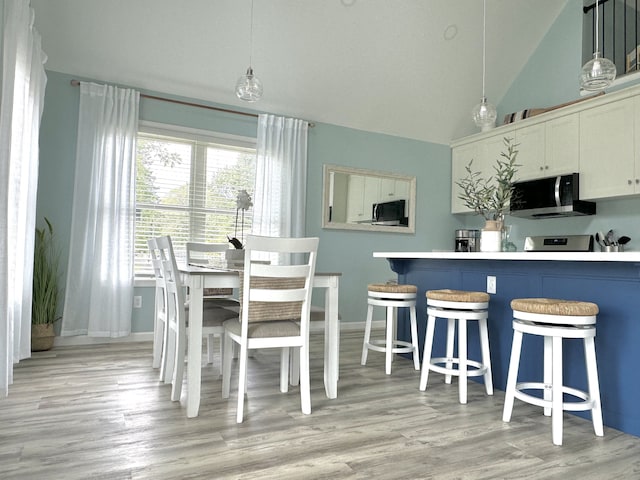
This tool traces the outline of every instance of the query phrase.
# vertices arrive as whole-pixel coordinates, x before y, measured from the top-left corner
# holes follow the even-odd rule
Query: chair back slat
[[[318,238],[284,238],[264,237],[249,235],[245,246],[247,259],[251,259],[255,252],[265,253],[300,253],[304,263],[297,265],[285,265],[245,262],[245,267],[241,275],[240,290],[241,318],[248,323],[256,322],[306,319],[304,329],[308,328],[312,279],[314,274],[318,241]],[[245,291],[250,293],[245,300]]]
[[[224,260],[224,252],[229,249],[229,243],[215,243],[193,242],[186,242],[186,249],[187,263],[193,265],[199,265],[206,266],[218,263],[222,264]]]

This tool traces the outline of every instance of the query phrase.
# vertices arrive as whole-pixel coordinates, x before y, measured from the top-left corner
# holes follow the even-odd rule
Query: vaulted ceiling
[[[247,104],[234,97],[236,79],[246,71],[250,54],[251,0],[32,0],[49,70],[140,88],[375,132],[445,144],[458,137],[477,131],[469,118],[471,109],[480,100],[482,88],[482,0],[254,0],[252,67],[264,85],[264,97],[256,104]],[[487,95],[494,105],[503,96],[564,7],[568,0],[487,0]]]

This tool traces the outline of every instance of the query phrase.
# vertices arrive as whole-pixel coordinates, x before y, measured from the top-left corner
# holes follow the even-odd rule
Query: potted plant
[[[238,191],[236,202],[236,213],[234,237],[230,238],[228,237],[229,242],[233,245],[234,249],[230,249],[225,252],[227,262],[231,264],[243,264],[244,256],[243,248],[244,218],[245,211],[247,210],[253,205],[251,197],[245,189]],[[238,237],[238,222],[240,213],[241,211],[240,236],[240,240]]]
[[[484,218],[486,222],[481,234],[481,251],[500,251],[503,224],[505,215],[509,212],[510,204],[513,200],[513,180],[519,166],[516,162],[518,151],[512,140],[505,137],[504,142],[506,150],[501,153],[494,166],[495,175],[484,178],[481,173],[472,170],[472,159],[465,168],[467,176],[455,183],[461,188],[462,192],[458,197],[463,201],[465,206]],[[498,232],[489,234],[484,232]],[[485,246],[483,249],[483,237]]]
[[[59,253],[54,242],[54,230],[49,220],[45,217],[46,227],[41,229],[36,227],[35,234],[32,300],[32,320],[31,347],[32,351],[40,351],[52,349],[55,334],[53,328],[54,322],[60,318],[57,314],[60,292],[59,279]]]

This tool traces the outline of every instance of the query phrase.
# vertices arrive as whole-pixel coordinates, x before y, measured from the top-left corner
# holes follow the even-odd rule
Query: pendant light
[[[486,0],[483,0],[483,54],[482,65],[483,69],[482,78],[482,101],[474,107],[472,111],[472,117],[476,125],[483,131],[487,131],[495,127],[495,123],[497,116],[497,112],[495,106],[487,102],[485,91],[486,61]]]
[[[611,85],[615,78],[617,72],[615,64],[606,58],[601,56],[598,47],[599,13],[599,2],[596,0],[595,7],[596,11],[595,16],[595,51],[593,55],[593,59],[586,63],[582,68],[580,80],[580,85],[583,90],[592,91],[598,91],[603,90]]]
[[[236,94],[239,99],[249,102],[256,102],[262,97],[263,91],[262,82],[255,76],[251,65],[252,55],[253,33],[253,7],[254,5],[253,0],[251,2],[251,16],[250,39],[250,59],[249,66],[245,74],[238,79],[236,86]]]

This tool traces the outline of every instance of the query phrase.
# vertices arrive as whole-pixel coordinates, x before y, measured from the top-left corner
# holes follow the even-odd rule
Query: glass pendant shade
[[[601,57],[600,52],[596,51],[593,56],[593,59],[588,62],[582,67],[580,83],[582,89],[589,91],[600,91],[610,86],[615,79],[617,71],[615,64],[608,59]]]
[[[254,75],[251,66],[247,70],[246,74],[240,77],[236,85],[236,96],[243,101],[252,102],[258,101],[262,97],[263,91],[262,82]]]
[[[476,125],[484,132],[494,128],[497,116],[497,112],[495,106],[487,102],[486,97],[483,97],[481,102],[474,107],[472,111],[472,117]]]

